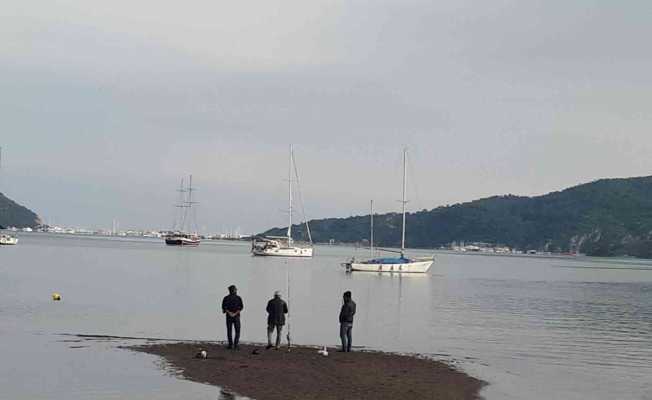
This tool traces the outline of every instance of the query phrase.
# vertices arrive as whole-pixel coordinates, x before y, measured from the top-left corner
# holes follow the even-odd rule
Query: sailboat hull
[[[289,257],[313,257],[313,248],[290,247],[288,248],[276,248],[258,249],[254,248],[251,253],[256,256],[266,256]]]
[[[434,259],[428,259],[424,260],[416,260],[411,262],[386,264],[365,262],[349,262],[343,264],[347,270],[352,271],[377,272],[404,273],[426,273],[433,263]]]
[[[197,239],[190,238],[184,237],[167,237],[165,240],[166,245],[173,246],[195,247],[199,245],[201,240]]]
[[[4,235],[0,236],[0,245],[15,245],[18,243],[18,239],[15,237],[7,235]]]

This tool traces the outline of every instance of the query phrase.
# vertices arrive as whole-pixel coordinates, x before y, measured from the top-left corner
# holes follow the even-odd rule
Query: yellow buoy
[[[55,292],[52,295],[52,300],[55,301],[60,301],[61,299],[61,295],[59,293]]]

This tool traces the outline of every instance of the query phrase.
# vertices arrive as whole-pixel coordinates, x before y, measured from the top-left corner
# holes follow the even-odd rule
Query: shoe
[[[237,345],[235,345],[234,348],[234,350],[239,351],[240,349],[241,348]]]
[[[227,344],[226,349],[229,350],[233,349],[233,346],[232,345],[228,345]]]
[[[279,350],[279,346],[275,346],[275,350]]]
[[[265,349],[268,350],[272,348],[273,346],[270,344],[268,344]]]

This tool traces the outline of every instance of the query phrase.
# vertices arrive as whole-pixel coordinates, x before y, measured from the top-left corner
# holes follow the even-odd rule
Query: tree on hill
[[[9,227],[15,227],[20,228],[29,227],[33,228],[40,224],[40,220],[37,214],[23,206],[18,204],[1,193],[0,194],[0,226],[4,228]]]

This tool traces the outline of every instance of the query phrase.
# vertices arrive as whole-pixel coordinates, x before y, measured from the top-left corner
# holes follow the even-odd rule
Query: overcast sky
[[[652,4],[648,1],[469,1],[371,0],[197,1],[175,2],[119,0],[110,2],[21,0],[3,3],[0,13],[0,146],[4,147],[0,191],[37,212],[51,223],[109,229],[114,218],[124,227],[168,228],[172,225],[176,189],[182,176],[193,173],[197,189],[199,225],[207,232],[228,230],[257,231],[285,224],[287,159],[288,145],[294,143],[308,218],[365,214],[372,198],[379,212],[397,210],[401,193],[401,147],[409,147],[409,206],[412,211],[499,194],[537,195],[604,177],[652,175],[652,54],[648,40],[652,35]]]

